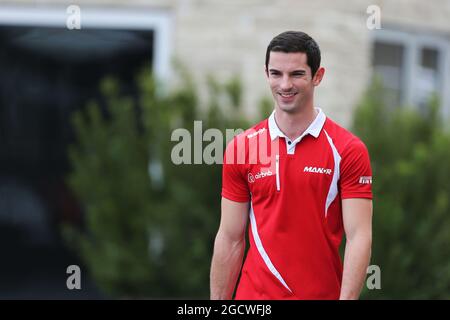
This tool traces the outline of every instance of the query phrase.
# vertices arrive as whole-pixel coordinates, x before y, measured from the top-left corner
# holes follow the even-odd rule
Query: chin
[[[297,111],[298,109],[298,107],[294,104],[287,105],[279,103],[278,104],[278,105],[280,109],[281,110],[288,113],[293,113]]]

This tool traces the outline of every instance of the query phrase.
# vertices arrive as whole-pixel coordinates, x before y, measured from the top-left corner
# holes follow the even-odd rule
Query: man
[[[235,138],[227,147],[223,168],[221,220],[215,243],[211,269],[211,299],[231,299],[240,274],[240,279],[236,291],[235,299],[358,299],[364,281],[371,251],[372,194],[371,189],[372,177],[369,157],[366,147],[359,139],[327,117],[322,110],[314,107],[314,88],[320,84],[325,71],[320,65],[320,49],[314,40],[305,33],[289,31],[276,36],[269,44],[266,54],[265,73],[275,101],[275,109],[270,117]],[[250,161],[266,142],[271,161],[268,165],[259,160]],[[245,230],[250,219],[249,234],[250,247],[242,267],[245,248]],[[344,231],[346,236],[346,243],[343,267],[339,255],[339,247]],[[258,147],[252,148],[252,141],[258,141]],[[239,157],[246,161],[235,161]]]

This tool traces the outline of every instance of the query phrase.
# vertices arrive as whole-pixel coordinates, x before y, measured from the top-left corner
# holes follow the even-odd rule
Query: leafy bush
[[[372,263],[381,267],[381,290],[367,290],[363,292],[363,298],[402,299],[450,299],[450,293],[450,171],[450,137],[439,114],[438,102],[435,98],[420,112],[413,108],[393,108],[384,104],[382,88],[376,83],[368,92],[355,114],[353,130],[366,143],[371,157],[374,180],[373,187],[374,197],[373,244]]]
[[[171,141],[171,135],[174,129],[185,128],[194,136],[194,120],[202,120],[203,131],[209,128],[219,128],[225,136],[225,128],[245,128],[246,123],[239,119],[241,85],[237,77],[222,85],[210,78],[210,98],[207,106],[200,107],[197,90],[186,72],[180,71],[184,86],[168,94],[162,96],[158,86],[148,73],[144,72],[137,77],[138,94],[135,98],[121,95],[121,83],[111,78],[105,79],[101,85],[107,111],[102,113],[98,102],[90,103],[85,110],[74,114],[73,122],[78,142],[70,147],[69,152],[72,169],[67,181],[84,207],[85,227],[82,231],[69,226],[63,227],[65,238],[77,250],[98,286],[111,297],[150,298],[207,298],[209,294],[209,271],[214,239],[220,220],[221,164],[174,165],[171,159],[171,151],[176,142]],[[223,113],[225,103],[231,103],[231,112]]]

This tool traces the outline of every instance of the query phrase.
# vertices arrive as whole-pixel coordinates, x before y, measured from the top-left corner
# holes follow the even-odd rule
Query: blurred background
[[[207,299],[209,294],[209,267],[220,216],[221,165],[174,165],[170,154],[178,141],[170,141],[173,130],[183,128],[194,134],[194,120],[203,120],[203,129],[247,128],[270,114],[273,105],[263,71],[266,46],[275,35],[287,30],[304,30],[320,44],[326,75],[316,94],[316,103],[330,117],[362,138],[370,152],[374,174],[374,236],[372,262],[381,269],[381,290],[363,290],[363,299],[450,299],[450,25],[450,0],[419,1],[369,0],[334,1],[278,0],[140,0],[42,1],[40,0],[0,1],[0,283],[1,299],[137,299],[186,298]],[[81,290],[69,290],[66,285],[68,265],[81,267]],[[376,11],[367,10],[372,4],[380,8],[381,29],[373,28]]]

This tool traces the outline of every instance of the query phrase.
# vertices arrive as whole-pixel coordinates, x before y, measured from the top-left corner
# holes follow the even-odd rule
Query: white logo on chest
[[[250,183],[254,183],[255,181],[255,180],[269,176],[271,176],[274,174],[269,170],[265,172],[261,170],[260,172],[254,175],[250,173],[248,175],[248,180]]]
[[[315,173],[331,175],[332,173],[332,169],[316,167],[309,166],[305,166],[303,172]]]

